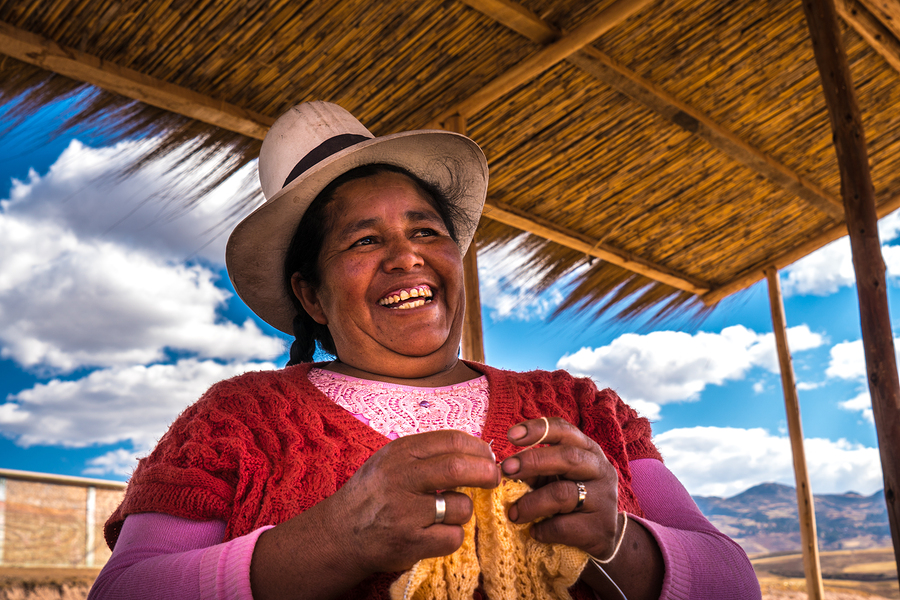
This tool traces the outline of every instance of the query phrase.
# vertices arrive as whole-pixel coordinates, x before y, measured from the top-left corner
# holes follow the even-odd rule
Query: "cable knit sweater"
[[[335,404],[311,384],[306,376],[311,365],[304,364],[277,371],[250,373],[217,384],[178,418],[150,456],[141,461],[130,482],[124,501],[107,522],[105,532],[108,544],[113,547],[126,515],[153,511],[196,520],[221,520],[227,524],[223,542],[249,533],[262,526],[278,524],[311,507],[340,488],[367,458],[390,441]],[[575,378],[563,371],[518,373],[467,363],[487,376],[490,388],[489,406],[482,438],[494,441],[492,448],[500,461],[519,450],[505,439],[508,427],[523,420],[543,416],[559,416],[568,420],[598,442],[619,473],[619,509],[642,514],[631,489],[628,461],[643,458],[660,458],[650,439],[650,425],[609,390],[598,391],[590,380]],[[369,579],[358,590],[359,597],[385,596],[395,573]]]

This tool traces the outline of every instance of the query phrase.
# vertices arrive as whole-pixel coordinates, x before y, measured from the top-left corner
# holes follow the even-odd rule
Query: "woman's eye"
[[[352,244],[352,247],[367,245],[369,245],[375,242],[375,238],[372,236],[367,236],[362,238],[361,238]]]
[[[429,228],[425,228],[417,230],[416,235],[418,237],[426,237],[438,235],[437,231],[433,229]]]

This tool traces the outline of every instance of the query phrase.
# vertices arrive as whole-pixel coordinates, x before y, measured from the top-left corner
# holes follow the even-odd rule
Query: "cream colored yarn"
[[[474,504],[474,516],[464,527],[465,538],[461,547],[451,555],[419,561],[391,586],[391,600],[471,600],[479,582],[479,574],[483,575],[484,591],[491,600],[571,600],[568,590],[578,579],[588,560],[588,554],[575,548],[557,544],[548,545],[537,542],[530,537],[528,524],[518,525],[509,521],[507,514],[508,508],[531,488],[523,482],[504,478],[500,486],[492,490],[465,488],[458,490],[470,496]]]

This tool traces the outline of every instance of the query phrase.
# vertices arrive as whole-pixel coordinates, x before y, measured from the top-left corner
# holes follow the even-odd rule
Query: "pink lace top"
[[[413,434],[446,429],[457,429],[479,438],[485,422],[489,395],[489,386],[485,376],[455,385],[435,388],[422,388],[360,379],[316,368],[309,370],[308,378],[313,385],[329,398],[352,414],[361,421],[391,439]]]

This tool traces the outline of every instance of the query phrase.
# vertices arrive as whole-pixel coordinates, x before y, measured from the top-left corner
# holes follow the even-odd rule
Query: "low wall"
[[[5,469],[0,469],[0,567],[99,567],[106,563],[110,554],[103,537],[102,528],[106,519],[120,503],[126,484],[96,479],[61,476]]]

